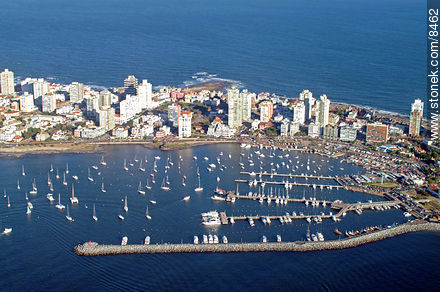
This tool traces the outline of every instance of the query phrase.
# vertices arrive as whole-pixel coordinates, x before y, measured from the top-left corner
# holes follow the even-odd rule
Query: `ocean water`
[[[162,290],[261,290],[265,289],[322,290],[434,289],[440,285],[438,267],[440,256],[436,250],[440,237],[439,233],[418,233],[405,235],[353,249],[304,253],[287,253],[129,255],[94,257],[80,257],[73,253],[74,245],[92,240],[100,243],[119,244],[123,236],[128,236],[128,243],[142,243],[146,235],[151,236],[151,244],[192,242],[193,236],[207,234],[226,235],[230,242],[257,242],[263,234],[272,242],[279,233],[285,241],[305,240],[308,224],[303,220],[283,225],[274,220],[270,225],[263,225],[259,220],[252,228],[245,220],[231,225],[209,228],[201,224],[200,213],[212,210],[224,211],[232,215],[280,214],[294,211],[312,215],[331,211],[330,206],[313,208],[295,202],[284,206],[243,199],[232,203],[211,201],[210,197],[217,184],[227,190],[235,189],[235,179],[247,177],[240,174],[242,161],[246,170],[270,170],[270,150],[262,150],[266,157],[258,160],[253,150],[241,149],[238,145],[226,144],[195,147],[190,149],[166,152],[135,146],[106,147],[103,153],[85,154],[29,155],[18,158],[3,157],[0,161],[0,181],[12,205],[8,209],[6,198],[0,197],[0,228],[13,227],[10,235],[0,235],[0,264],[3,268],[0,286],[3,290]],[[392,209],[385,211],[364,211],[361,216],[351,212],[339,222],[326,220],[321,224],[310,224],[310,233],[322,232],[326,239],[338,239],[333,230],[356,230],[369,226],[406,222],[401,210]],[[277,157],[287,153],[276,151],[273,161],[278,173],[292,173],[285,165],[293,166],[297,174],[306,173],[308,162],[312,172],[330,176],[362,172],[360,168],[319,156],[294,153],[282,158]],[[342,190],[333,190],[296,187],[289,192],[290,197],[314,197],[331,201],[341,199],[346,202],[379,201],[378,197]],[[65,220],[66,210],[59,211],[46,199],[48,173],[54,185],[54,198],[61,194],[61,203],[69,206],[74,222]],[[27,195],[34,207],[31,215],[26,215],[25,191],[29,192],[34,178],[38,189],[38,195]],[[139,181],[145,186],[148,178],[152,189],[144,196],[137,193]],[[69,199],[72,183],[79,201],[77,206],[70,205]],[[151,184],[151,175],[155,156],[161,157],[157,162],[156,184]],[[171,190],[167,192],[159,188],[167,173],[169,177]],[[200,172],[202,193],[195,193],[197,167]],[[246,184],[239,184],[239,193],[258,192]],[[99,166],[98,170],[91,169],[92,182],[87,181],[88,169],[93,165]],[[61,183],[68,162],[69,173],[66,177],[68,187]],[[128,202],[128,213],[122,211],[125,195]],[[218,166],[211,173],[206,169],[211,162]],[[92,220],[93,203],[96,207],[97,223]],[[147,172],[137,170],[141,159]],[[152,220],[146,220],[145,215],[147,205]],[[102,155],[107,163],[106,167],[99,164]],[[168,158],[173,164],[165,173]],[[57,168],[62,177],[58,181],[55,176]],[[124,221],[117,219],[118,213],[126,216]],[[101,192],[101,182],[105,183],[106,193]],[[181,200],[186,194],[191,196],[189,201]],[[122,170],[126,159],[129,171]],[[72,178],[72,174],[80,177],[77,183]],[[21,176],[22,165],[27,175]],[[55,172],[48,172],[52,163]],[[273,188],[273,193],[278,193],[281,189]],[[185,174],[186,186],[181,185]],[[150,200],[158,201],[156,205],[150,204]],[[309,179],[310,184],[319,181]],[[17,179],[21,188],[17,191]],[[220,165],[227,167],[222,172]]]
[[[317,97],[325,92],[332,101],[366,105],[393,112],[408,113],[413,99],[426,97],[425,74],[426,31],[425,26],[425,4],[416,0],[357,1],[343,0],[328,1],[318,0],[237,1],[227,0],[220,1],[184,0],[145,1],[87,0],[70,1],[48,0],[0,1],[0,17],[2,24],[0,39],[0,68],[10,68],[20,79],[29,76],[46,78],[63,83],[78,81],[97,86],[122,86],[124,78],[129,74],[148,79],[155,85],[172,85],[181,86],[208,80],[232,80],[238,86],[248,88],[253,91],[267,91],[287,96],[297,96],[302,89],[309,88]]]

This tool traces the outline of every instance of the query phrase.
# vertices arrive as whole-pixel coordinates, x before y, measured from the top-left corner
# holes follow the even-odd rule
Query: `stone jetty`
[[[239,243],[217,244],[173,244],[139,245],[128,245],[124,246],[118,245],[101,245],[95,242],[88,242],[75,246],[74,251],[77,255],[92,256],[106,255],[127,254],[152,253],[220,253],[243,252],[300,252],[341,249],[350,248],[411,232],[424,231],[440,231],[440,224],[436,223],[428,223],[424,221],[404,224],[363,235],[344,239],[319,242],[283,242],[277,243],[273,242],[267,243]]]

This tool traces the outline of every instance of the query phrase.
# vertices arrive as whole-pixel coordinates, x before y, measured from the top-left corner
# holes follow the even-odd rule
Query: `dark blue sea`
[[[10,68],[22,79],[28,76],[43,77],[56,82],[67,83],[78,81],[99,87],[122,86],[124,78],[130,74],[150,80],[155,85],[171,85],[182,86],[209,80],[230,80],[253,91],[266,91],[295,98],[303,89],[308,88],[317,96],[325,92],[332,101],[366,105],[392,112],[408,113],[413,99],[426,97],[425,72],[426,30],[425,26],[426,2],[416,0],[345,0],[325,1],[321,0],[233,1],[172,0],[154,1],[83,0],[73,1],[47,0],[0,1],[1,32],[0,37],[0,68]]]
[[[102,153],[83,154],[28,155],[17,158],[3,157],[0,161],[1,196],[0,201],[0,229],[14,228],[10,235],[0,235],[0,265],[2,269],[0,283],[2,290],[192,290],[216,291],[221,290],[418,290],[434,290],[440,285],[438,268],[440,256],[437,250],[440,234],[432,233],[409,234],[352,249],[303,253],[194,254],[125,255],[96,257],[78,257],[72,250],[76,244],[91,241],[112,244],[120,244],[122,237],[127,235],[129,243],[142,244],[148,234],[152,243],[191,243],[194,235],[226,235],[230,242],[258,242],[264,234],[272,242],[278,233],[286,241],[306,240],[308,225],[304,219],[283,225],[274,220],[267,226],[258,220],[253,228],[245,221],[237,221],[234,225],[207,227],[201,224],[200,213],[212,210],[224,211],[229,215],[282,215],[294,212],[315,215],[332,211],[328,205],[315,208],[298,203],[280,205],[242,199],[232,203],[210,200],[216,186],[230,191],[236,188],[235,179],[250,177],[240,174],[242,162],[245,170],[255,171],[275,169],[279,173],[313,173],[332,176],[350,173],[362,173],[362,169],[331,159],[301,153],[261,150],[265,157],[257,157],[255,149],[242,149],[238,145],[228,144],[195,147],[191,149],[166,152],[135,146],[106,147]],[[311,223],[310,233],[322,232],[327,240],[339,238],[333,231],[336,227],[343,232],[373,226],[407,222],[402,210],[392,209],[383,211],[364,211],[361,216],[350,212],[339,222],[324,219],[321,224]],[[289,191],[290,198],[314,197],[319,200],[353,202],[378,201],[382,198],[344,190],[296,187]],[[68,206],[73,222],[65,220],[66,211],[57,210],[58,193],[62,204]],[[55,202],[51,204],[45,197],[49,191],[48,175],[53,184]],[[240,194],[259,191],[241,182],[239,189]],[[72,206],[69,200],[73,183],[79,204]],[[33,206],[32,214],[26,215],[26,193]],[[194,188],[198,186],[197,169],[199,169],[203,192],[195,193]],[[170,191],[159,188],[168,174]],[[308,183],[335,183],[330,180],[308,179]],[[283,188],[273,187],[272,194],[286,195]],[[66,177],[67,187],[61,183],[68,163],[69,173]],[[34,180],[38,191],[36,195],[29,194]],[[142,195],[137,192],[140,181],[146,194]],[[91,220],[94,204],[98,221]],[[122,210],[127,196],[128,213]],[[214,171],[208,171],[209,164],[216,164]],[[89,167],[93,182],[87,181]],[[151,221],[145,218],[147,205]],[[12,205],[8,208],[4,193]],[[138,170],[141,162],[146,172]],[[129,171],[123,170],[124,159]],[[122,221],[118,219],[119,213],[126,218]],[[150,174],[156,174],[154,185]],[[102,181],[107,192],[101,192]],[[182,201],[183,197],[190,195],[190,200]],[[100,165],[102,156],[107,165]],[[158,172],[153,172],[155,160]],[[147,180],[152,190],[146,189]],[[181,185],[185,175],[186,186]],[[306,182],[303,178],[295,182]],[[26,175],[22,176],[22,166]],[[61,178],[56,178],[57,170]]]

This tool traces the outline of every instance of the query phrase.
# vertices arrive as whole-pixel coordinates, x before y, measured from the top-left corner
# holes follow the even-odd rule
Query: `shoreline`
[[[440,232],[440,224],[427,222],[411,222],[364,235],[338,240],[334,240],[319,242],[283,242],[277,243],[273,242],[269,243],[239,243],[217,244],[174,244],[138,245],[100,245],[95,242],[87,242],[75,246],[73,250],[77,255],[84,256],[96,256],[107,255],[130,254],[177,253],[231,253],[254,252],[305,252],[329,250],[338,250],[352,248],[408,233],[425,231],[432,232]]]
[[[150,149],[157,149],[165,151],[179,150],[198,146],[227,143],[241,143],[237,140],[189,140],[187,141],[183,140],[181,141],[177,141],[167,142],[165,146],[163,142],[155,141],[154,142],[148,141],[128,141],[94,142],[82,142],[62,143],[16,144],[5,146],[4,145],[0,146],[0,155],[5,156],[20,157],[24,155],[31,154],[37,155],[40,154],[54,154],[69,153],[73,154],[90,153],[95,153],[103,151],[106,146],[140,145]]]

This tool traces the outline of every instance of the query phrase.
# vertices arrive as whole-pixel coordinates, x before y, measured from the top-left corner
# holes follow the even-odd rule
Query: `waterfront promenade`
[[[344,239],[318,242],[304,242],[300,241],[296,242],[246,243],[210,244],[177,244],[135,245],[101,245],[94,242],[87,242],[74,247],[74,252],[79,255],[86,256],[113,255],[120,254],[159,253],[220,253],[243,252],[300,252],[343,249],[356,247],[365,244],[382,240],[410,232],[427,231],[440,232],[440,224],[436,223],[428,223],[424,221],[417,221],[396,226],[359,236]]]

